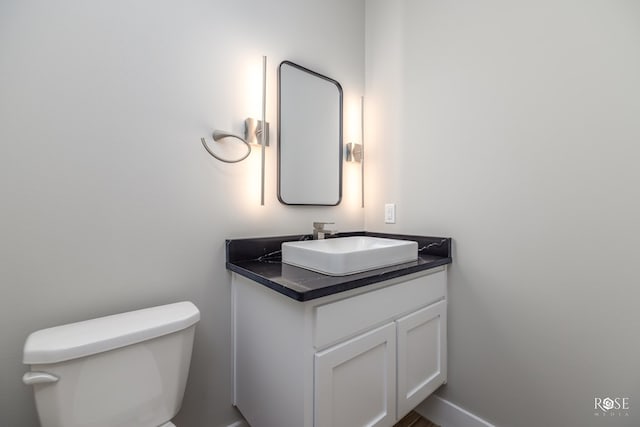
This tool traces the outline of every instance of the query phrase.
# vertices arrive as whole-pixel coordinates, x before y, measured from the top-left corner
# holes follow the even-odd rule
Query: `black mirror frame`
[[[280,63],[278,67],[278,74],[277,78],[278,84],[278,96],[277,107],[278,111],[277,124],[277,145],[278,149],[277,160],[277,196],[279,201],[283,204],[293,206],[336,206],[340,204],[342,199],[343,175],[343,153],[344,149],[343,134],[343,91],[342,87],[338,81],[309,69],[293,62],[286,60]],[[338,201],[334,204],[298,203],[289,203],[283,200],[281,196],[281,102],[281,70],[283,65],[287,65],[327,81],[335,85],[339,94],[339,149],[338,192]]]

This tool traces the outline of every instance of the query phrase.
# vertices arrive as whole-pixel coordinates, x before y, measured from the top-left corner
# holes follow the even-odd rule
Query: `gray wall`
[[[359,0],[187,1],[4,1],[0,3],[0,314],[0,426],[29,427],[37,424],[31,389],[22,384],[21,346],[29,332],[67,322],[181,300],[191,300],[201,309],[202,318],[197,330],[191,373],[182,411],[176,422],[182,427],[228,425],[239,417],[230,404],[230,276],[224,268],[224,238],[311,232],[312,220],[334,220],[341,231],[363,229],[363,214],[359,204],[357,168],[347,167],[343,204],[335,208],[298,208],[281,206],[276,199],[276,65],[284,59],[293,60],[340,80],[345,91],[346,137],[359,138],[359,106],[364,84],[364,3]],[[241,133],[245,117],[260,115],[261,57],[269,56],[268,119],[272,124],[272,144],[267,153],[267,205],[259,206],[259,152],[237,165],[219,163],[206,153],[198,140],[216,128]]]
[[[640,426],[640,321],[638,275],[640,224],[640,166],[640,2],[619,0],[585,1],[566,0],[517,2],[505,1],[368,0],[366,69],[367,121],[366,229],[453,236],[455,250],[449,285],[449,383],[438,392],[445,398],[501,426]],[[631,397],[630,417],[594,417],[594,397]],[[383,225],[383,203],[397,202],[397,225]]]

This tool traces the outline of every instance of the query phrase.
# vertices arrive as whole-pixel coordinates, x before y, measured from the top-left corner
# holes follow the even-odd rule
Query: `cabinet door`
[[[393,426],[395,418],[396,356],[395,342],[396,338],[395,323],[390,323],[330,348],[315,354],[314,427],[325,427]]]
[[[398,419],[414,408],[437,388],[446,381],[446,299],[397,320],[398,346],[398,388],[397,395]]]

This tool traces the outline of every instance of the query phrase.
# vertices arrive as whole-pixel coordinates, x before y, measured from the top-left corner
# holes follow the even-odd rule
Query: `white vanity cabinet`
[[[446,380],[446,267],[440,267],[352,290],[304,302],[294,300],[237,274],[233,275],[233,402],[253,427],[328,427],[391,426],[417,405]]]

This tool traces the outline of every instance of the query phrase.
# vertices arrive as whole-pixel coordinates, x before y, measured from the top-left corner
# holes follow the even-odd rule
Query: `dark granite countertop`
[[[337,233],[334,237],[368,236],[418,241],[419,255],[416,261],[344,276],[331,276],[286,264],[281,262],[281,243],[291,241],[311,240],[312,235],[299,235],[243,239],[226,239],[226,265],[227,269],[255,281],[295,300],[306,301],[361,287],[451,263],[451,238],[446,238],[366,232]]]

